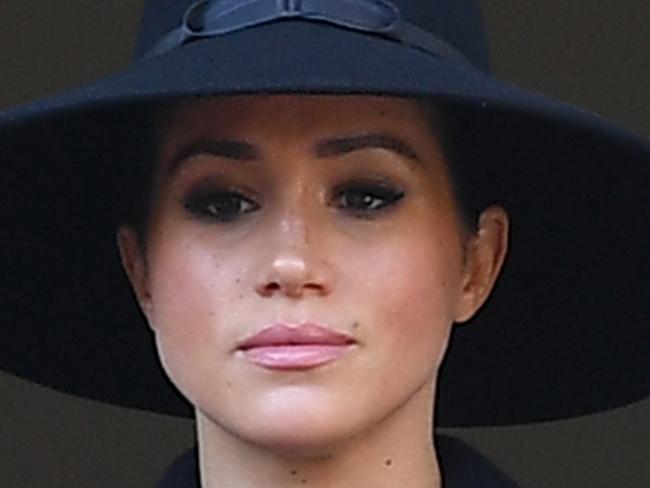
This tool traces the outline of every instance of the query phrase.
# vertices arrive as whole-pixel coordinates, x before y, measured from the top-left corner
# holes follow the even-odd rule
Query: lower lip
[[[252,362],[266,368],[284,370],[313,368],[333,361],[339,358],[351,349],[352,345],[287,345],[285,346],[272,346],[256,347],[243,351],[244,355]]]

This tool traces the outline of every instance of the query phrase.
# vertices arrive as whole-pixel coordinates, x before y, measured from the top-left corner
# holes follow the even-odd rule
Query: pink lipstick
[[[356,342],[350,335],[336,331],[321,325],[303,322],[299,325],[293,325],[285,323],[275,323],[264,328],[259,332],[241,343],[238,347],[250,361],[265,368],[285,370],[313,368],[334,361],[349,351]]]

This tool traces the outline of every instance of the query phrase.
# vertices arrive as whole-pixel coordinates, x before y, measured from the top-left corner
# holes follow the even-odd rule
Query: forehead
[[[430,137],[431,117],[420,104],[413,100],[395,97],[356,95],[244,95],[236,96],[185,99],[164,108],[159,119],[161,134],[165,140],[205,135],[236,136],[260,134],[290,137],[298,135],[302,138],[325,133],[361,132],[373,129],[385,129]]]

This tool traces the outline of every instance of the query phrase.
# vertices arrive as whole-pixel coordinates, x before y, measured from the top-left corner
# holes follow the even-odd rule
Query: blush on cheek
[[[403,243],[372,257],[373,265],[369,267],[365,274],[366,280],[374,288],[367,291],[372,296],[378,297],[376,311],[387,328],[385,332],[390,338],[389,342],[395,349],[395,355],[401,350],[409,351],[415,356],[426,358],[437,358],[437,365],[441,361],[445,351],[452,321],[453,285],[455,278],[454,271],[447,254],[434,246],[404,246]]]
[[[181,242],[177,247],[168,241],[164,249],[158,249],[151,259],[150,289],[151,293],[151,324],[155,332],[160,359],[167,373],[176,385],[191,385],[192,379],[186,376],[198,373],[197,366],[211,364],[215,359],[216,350],[214,346],[218,341],[218,315],[227,300],[220,278],[219,267],[213,254]]]
[[[210,293],[210,281],[205,280],[201,269],[184,260],[173,261],[169,259],[164,264],[164,269],[157,268],[157,277],[152,284],[151,294],[153,311],[156,319],[156,327],[165,329],[179,327],[182,323],[187,330],[197,323],[195,319],[206,315],[209,310],[203,310],[210,303],[208,297]]]

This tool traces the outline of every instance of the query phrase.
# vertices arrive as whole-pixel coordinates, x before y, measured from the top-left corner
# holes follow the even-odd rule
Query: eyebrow
[[[190,158],[198,155],[207,154],[240,161],[251,161],[258,160],[259,156],[253,145],[242,141],[228,140],[199,139],[181,147],[172,158],[168,168],[168,175],[176,172],[182,164]]]
[[[382,148],[393,152],[411,161],[421,163],[419,156],[406,142],[392,135],[383,133],[371,133],[324,139],[318,142],[315,147],[315,153],[318,158],[326,158],[345,154],[364,149]],[[198,155],[207,154],[233,160],[251,162],[261,160],[261,155],[255,146],[244,141],[225,139],[200,139],[183,146],[179,149],[171,159],[167,172],[171,174],[177,171],[182,164],[190,158]]]
[[[409,145],[400,139],[390,135],[381,133],[373,133],[328,139],[319,142],[316,147],[316,151],[317,157],[329,157],[343,154],[362,149],[371,148],[381,148],[390,150],[400,155],[412,160],[419,161],[418,155]]]

